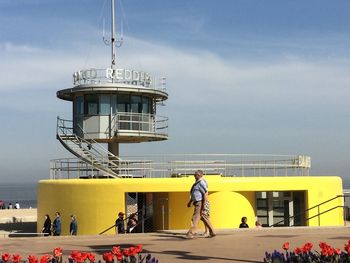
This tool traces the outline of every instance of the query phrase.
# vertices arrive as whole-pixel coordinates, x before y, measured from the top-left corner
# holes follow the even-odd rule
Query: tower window
[[[98,95],[92,94],[90,94],[85,96],[85,111],[87,115],[95,115],[99,114],[98,109],[99,104],[99,100]]]

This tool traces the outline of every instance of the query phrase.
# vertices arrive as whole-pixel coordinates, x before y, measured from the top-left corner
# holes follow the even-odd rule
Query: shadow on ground
[[[36,227],[36,222],[17,222],[15,223],[10,223],[0,224],[0,230],[10,232],[8,236],[11,237],[24,237],[37,236],[35,233],[37,232]],[[33,234],[28,234],[31,233]]]

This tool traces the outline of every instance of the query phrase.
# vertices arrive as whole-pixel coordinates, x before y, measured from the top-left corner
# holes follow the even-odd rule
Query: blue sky
[[[125,0],[117,4],[117,15],[122,10],[124,25],[124,45],[118,49],[118,66],[146,71],[167,77],[169,100],[159,113],[169,117],[169,140],[165,142],[147,143],[121,146],[121,155],[179,153],[249,153],[300,154],[310,155],[312,159],[312,174],[327,175],[339,175],[350,180],[349,166],[350,148],[350,111],[349,107],[350,89],[350,16],[350,2],[346,0],[334,1],[286,1],[230,0],[222,1],[192,0],[163,1],[141,0]],[[93,67],[108,67],[110,63],[110,47],[104,45],[102,39],[103,18],[109,23],[109,0],[0,0],[0,95],[1,147],[0,154],[1,182],[35,181],[49,176],[49,160],[70,156],[55,138],[56,115],[71,119],[71,104],[56,98],[56,90],[72,87],[72,73],[76,70]]]

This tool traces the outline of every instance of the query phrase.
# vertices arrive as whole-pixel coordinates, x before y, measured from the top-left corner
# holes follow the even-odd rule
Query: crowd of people
[[[52,236],[50,235],[56,236],[60,236],[62,231],[62,227],[60,211],[55,213],[55,218],[52,223],[50,216],[47,214],[45,215],[45,219],[43,227],[41,232],[46,236]],[[69,230],[70,235],[77,235],[78,228],[76,215],[71,215],[70,230],[70,232]]]
[[[126,215],[122,212],[118,212],[118,217],[115,222],[115,230],[117,234],[133,233],[137,232],[138,221],[137,214],[138,213],[133,213],[126,219],[124,219],[124,215]],[[125,220],[127,228],[125,230]]]
[[[7,206],[7,208],[5,202],[1,200],[0,201],[0,209],[20,209],[20,204],[17,202],[16,201],[14,205],[13,206],[12,202],[9,202]]]

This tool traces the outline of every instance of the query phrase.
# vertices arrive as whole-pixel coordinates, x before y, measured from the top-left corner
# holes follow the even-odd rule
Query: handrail
[[[304,215],[309,211],[313,209],[318,208],[318,212],[319,210],[320,206],[330,202],[336,199],[341,197],[345,198],[350,197],[350,194],[344,194],[342,195],[337,195],[334,197],[320,203],[314,206],[309,208],[302,212],[289,217],[282,220],[270,226],[271,227],[277,226],[278,225],[283,222],[287,219],[289,220],[293,219],[298,216]],[[316,215],[306,218],[305,221],[309,221],[309,220],[314,218],[317,217],[319,218],[319,225],[320,223],[320,215],[324,214],[337,208],[344,208],[347,206],[336,206],[322,212],[319,212]]]
[[[87,136],[89,141],[90,141],[96,146],[97,144],[98,149],[105,153],[109,157],[110,157],[114,158],[118,161],[122,161],[121,160],[118,156],[116,156],[112,153],[100,145],[96,140],[91,137],[86,133],[85,134],[83,128],[79,125],[77,125],[79,129],[83,132],[85,138],[85,136]],[[102,154],[100,155],[103,157],[105,157]],[[109,158],[107,159],[111,160]],[[84,140],[83,138],[82,140]]]
[[[138,223],[135,225],[138,226],[143,221],[144,221],[150,217],[145,217],[145,216],[142,212],[144,212],[146,208],[150,207],[154,204],[152,203],[150,204],[149,204],[145,207],[142,208],[135,212],[130,214],[129,216],[124,219],[124,221],[128,221],[126,220],[130,219],[131,215],[139,215],[141,213],[141,220],[138,220]],[[103,231],[99,233],[99,235],[103,234],[109,230],[115,227],[117,225],[115,224],[114,224]]]
[[[92,141],[80,137],[73,133],[73,127],[66,127],[65,122],[73,123],[71,120],[67,120],[61,119],[58,115],[57,120],[57,136],[59,140],[65,147],[67,149],[72,153],[84,161],[90,163],[95,168],[103,172],[107,172],[109,176],[114,177],[119,177],[119,175],[113,171],[111,167],[118,168],[118,165],[107,157],[107,158],[100,152],[97,150],[101,150],[105,152],[107,151],[96,142],[97,149],[93,148],[91,143]],[[92,154],[88,160],[88,156],[84,156],[78,153],[73,149],[62,139],[62,135],[67,136],[71,136],[75,138],[79,143],[72,142],[80,147],[81,151],[88,150]],[[87,144],[87,149],[82,147],[81,143]],[[109,154],[114,157],[118,162],[120,160],[111,153]],[[108,167],[105,167],[105,164],[108,164]],[[71,130],[71,133],[68,133],[69,130]],[[77,127],[82,130],[80,126]],[[94,155],[97,158],[93,158]]]

